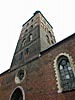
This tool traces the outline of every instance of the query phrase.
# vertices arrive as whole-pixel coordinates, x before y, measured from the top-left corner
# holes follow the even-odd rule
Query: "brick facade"
[[[30,61],[18,67],[14,68],[15,66],[10,68],[9,70],[0,75],[0,100],[13,100],[9,98],[11,98],[11,95],[17,87],[22,87],[24,91],[25,100],[74,100],[75,98],[75,91],[70,91],[58,93],[57,82],[55,75],[54,66],[54,61],[57,55],[61,54],[59,53],[64,53],[69,54],[72,58],[75,64],[75,34],[74,34],[69,37],[63,40],[58,43],[57,43],[50,47],[45,50],[38,53],[37,52],[37,57],[34,58],[36,59],[28,60]],[[25,76],[25,77],[22,82],[18,83],[15,82],[15,78],[16,74],[19,70],[20,69],[24,69],[26,73]],[[27,59],[25,60],[24,58],[25,62]],[[36,51],[32,51],[34,52]],[[34,54],[36,53],[32,53]]]
[[[75,54],[74,56],[75,50],[75,33],[74,35],[56,44],[47,50],[41,53],[41,57],[39,57],[33,61],[29,63],[25,66],[22,67],[26,70],[26,75],[24,80],[23,82],[19,84],[15,84],[14,77],[15,79],[15,75],[18,69],[15,70],[10,72],[11,71],[9,71],[4,74],[0,76],[0,84],[1,82],[0,89],[0,100],[4,100],[6,97],[6,100],[9,100],[9,98],[13,90],[18,86],[22,86],[25,92],[25,96],[26,100],[55,100],[66,100],[66,99],[70,100],[74,100],[75,98],[75,91],[70,91],[63,93],[58,93],[57,91],[57,87],[56,83],[55,74],[53,66],[54,60],[57,55],[64,52],[68,54],[73,57],[74,63],[75,61]]]

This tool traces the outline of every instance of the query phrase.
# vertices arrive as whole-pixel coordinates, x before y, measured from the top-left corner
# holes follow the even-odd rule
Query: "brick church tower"
[[[0,75],[0,100],[74,100],[75,98],[75,34],[72,35],[63,40],[58,43],[56,43],[55,37],[53,32],[53,28],[40,11],[36,11],[30,19],[24,24],[23,24],[21,33],[17,44],[16,48],[11,65],[9,69]]]
[[[30,62],[39,57],[40,56],[40,52],[41,52],[48,48],[54,44],[55,44],[55,39],[54,34],[52,28],[53,30],[53,28],[41,13],[40,11],[36,11],[32,17],[24,24],[23,25],[23,26],[19,40],[17,45],[13,59],[12,65],[11,66],[11,70],[18,68],[21,66],[25,65]]]

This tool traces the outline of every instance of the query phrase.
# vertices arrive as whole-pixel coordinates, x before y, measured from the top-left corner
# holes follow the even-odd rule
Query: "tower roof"
[[[36,16],[36,14],[40,13],[42,16],[47,22],[51,27],[52,29],[53,27],[51,25],[44,16],[41,12],[41,11],[38,10],[34,12],[32,17],[26,22],[22,25],[22,27],[28,22],[35,16]]]

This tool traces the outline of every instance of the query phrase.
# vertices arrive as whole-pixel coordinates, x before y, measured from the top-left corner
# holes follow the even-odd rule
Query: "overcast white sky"
[[[23,25],[33,14],[36,10],[40,10],[43,14],[53,27],[54,29],[54,33],[57,41],[59,41],[68,36],[74,33],[75,31],[75,0],[0,0],[0,73],[4,72],[6,70],[10,67],[13,56],[17,43],[22,27],[22,23]]]

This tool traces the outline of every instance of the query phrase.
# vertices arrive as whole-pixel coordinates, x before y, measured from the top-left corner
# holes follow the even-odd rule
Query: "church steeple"
[[[11,70],[12,70],[21,66],[23,66],[23,65],[28,63],[38,57],[40,53],[41,52],[48,48],[54,44],[55,44],[56,41],[55,38],[53,31],[53,28],[43,15],[40,11],[36,11],[32,17],[24,24],[23,23],[22,29],[17,45],[14,55],[13,60],[11,66]]]

